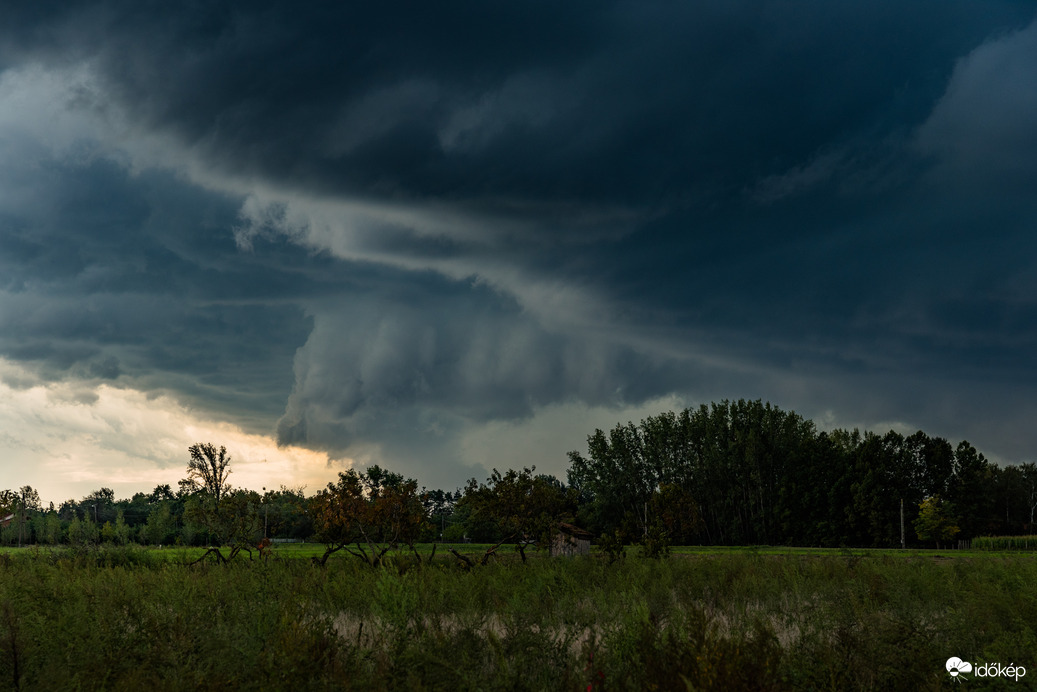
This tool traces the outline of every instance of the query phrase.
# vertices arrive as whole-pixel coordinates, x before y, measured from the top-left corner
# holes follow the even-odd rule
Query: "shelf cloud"
[[[50,393],[87,411],[115,398],[180,410],[294,454],[314,454],[329,477],[348,464],[381,463],[435,487],[453,487],[516,460],[564,476],[566,450],[580,448],[593,429],[653,413],[651,406],[685,406],[728,398],[762,398],[828,425],[898,426],[971,442],[993,459],[1025,462],[1037,442],[1032,426],[1037,338],[1037,202],[1029,190],[1037,155],[1037,25],[1032,9],[1014,2],[833,5],[829,3],[658,2],[386,3],[362,7],[261,2],[152,5],[111,2],[7,3],[0,11],[0,373],[6,392]],[[111,428],[68,433],[72,442],[34,434],[32,461],[86,493],[99,477],[76,475],[74,445],[89,453],[133,432]],[[168,457],[126,452],[119,462],[147,479]],[[37,424],[4,408],[0,437]],[[492,433],[510,448],[493,454]]]

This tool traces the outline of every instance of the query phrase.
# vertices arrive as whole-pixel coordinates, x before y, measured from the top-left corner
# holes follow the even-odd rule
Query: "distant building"
[[[571,524],[560,523],[557,531],[552,542],[550,553],[553,556],[566,556],[587,555],[590,551],[590,542],[593,537],[591,533]]]
[[[14,512],[0,519],[0,527],[5,527],[9,526],[15,517]]]

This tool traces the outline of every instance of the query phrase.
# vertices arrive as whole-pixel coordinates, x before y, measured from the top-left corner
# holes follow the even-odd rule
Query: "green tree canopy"
[[[938,496],[932,496],[925,499],[919,506],[919,513],[913,524],[919,539],[925,542],[935,542],[937,549],[941,543],[953,539],[961,531],[952,516],[952,507]]]
[[[320,561],[324,565],[329,556],[341,550],[349,553],[374,566],[380,565],[387,551],[402,544],[414,549],[414,544],[420,536],[427,522],[422,500],[417,490],[417,481],[374,465],[362,474],[353,469],[339,473],[339,479],[312,498],[310,504],[316,537],[325,544],[325,552]]]
[[[495,469],[485,484],[478,483],[474,478],[470,480],[458,505],[459,510],[464,510],[472,521],[488,522],[494,526],[500,540],[483,554],[483,564],[503,543],[515,544],[524,562],[526,545],[533,544],[539,547],[547,547],[560,520],[571,520],[576,508],[576,493],[567,491],[557,479],[544,475],[534,475],[535,467],[519,471],[511,470],[501,473]]]

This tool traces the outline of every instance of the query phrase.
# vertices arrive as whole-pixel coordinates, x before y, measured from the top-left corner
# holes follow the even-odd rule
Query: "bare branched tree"
[[[188,448],[191,458],[188,464],[188,478],[195,482],[212,498],[218,510],[222,499],[232,489],[227,479],[231,472],[229,467],[231,459],[223,445],[218,448],[209,443],[199,443]]]

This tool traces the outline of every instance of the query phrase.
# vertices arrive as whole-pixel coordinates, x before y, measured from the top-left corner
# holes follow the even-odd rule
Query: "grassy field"
[[[321,569],[305,559],[322,553],[320,545],[278,545],[274,559],[184,566],[201,552],[195,549],[19,550],[0,553],[0,689],[209,689],[854,690],[935,690],[957,685],[943,666],[952,655],[971,662],[1024,666],[1028,673],[1019,681],[968,676],[969,689],[1033,688],[1037,675],[1037,560],[1032,555],[948,552],[823,551],[778,549],[681,549],[669,560],[647,560],[631,555],[612,565],[599,557],[519,560],[511,553],[481,569],[465,570],[450,554],[419,566],[413,556],[399,555],[377,571],[350,557],[336,557]]]
[[[1004,557],[1037,557],[1037,544],[1031,551],[1018,548],[997,549],[992,547],[965,549],[916,549],[826,548],[783,546],[677,546],[670,548],[670,554],[675,557],[713,557],[738,555],[839,557],[848,558],[881,557],[954,559]],[[423,559],[431,555],[434,547],[437,559],[454,560],[448,550],[453,549],[471,558],[479,557],[494,544],[460,543],[425,543],[414,546]],[[285,543],[273,545],[272,554],[279,559],[320,558],[326,548],[320,543]],[[189,563],[203,556],[207,549],[202,547],[182,547],[169,546],[160,548],[141,548],[160,560]],[[33,546],[25,547],[0,546],[0,554],[15,555],[68,550],[62,547]],[[501,546],[496,553],[502,558],[507,559],[518,555],[512,546]],[[329,559],[336,561],[353,561],[358,559],[340,551]],[[538,559],[546,556],[531,547],[527,552],[527,558]],[[393,552],[398,559],[413,555],[408,548]],[[639,548],[635,546],[628,549],[630,555],[636,555]],[[250,560],[248,553],[241,553],[239,560]],[[252,559],[259,559],[259,551],[254,549]],[[599,555],[596,546],[591,554]],[[224,549],[225,556],[230,551]]]

